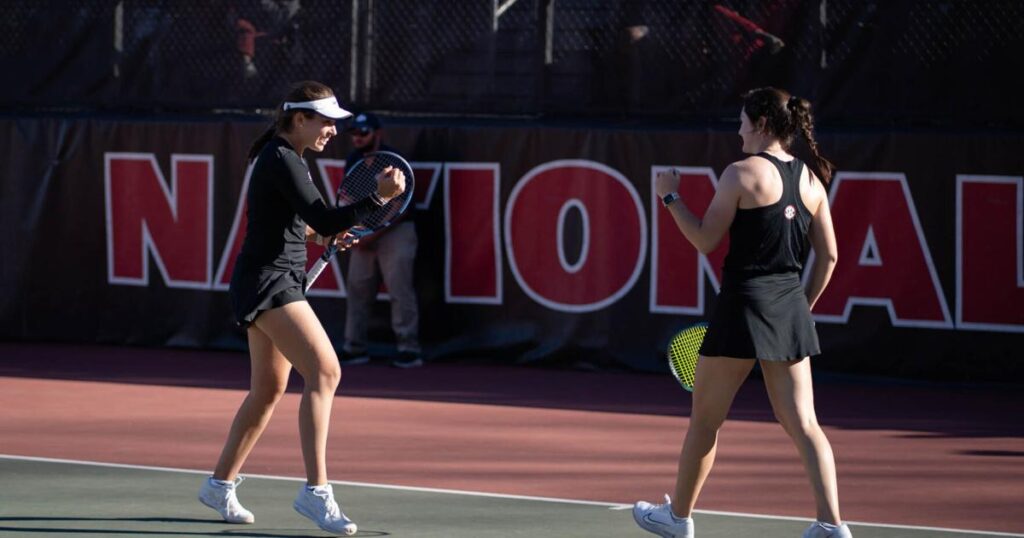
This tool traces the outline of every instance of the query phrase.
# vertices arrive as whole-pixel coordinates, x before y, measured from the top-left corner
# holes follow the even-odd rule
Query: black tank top
[[[730,227],[730,247],[724,263],[724,272],[728,275],[739,277],[788,272],[800,272],[809,252],[808,232],[811,220],[811,214],[801,201],[799,185],[804,163],[796,158],[786,163],[767,153],[760,153],[756,156],[767,159],[778,169],[782,180],[783,190],[781,198],[775,203],[761,207],[737,210],[734,220]]]

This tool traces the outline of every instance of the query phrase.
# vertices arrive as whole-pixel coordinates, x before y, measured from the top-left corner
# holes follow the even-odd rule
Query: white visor
[[[336,98],[333,96],[312,101],[294,102],[285,102],[283,106],[283,110],[298,109],[310,109],[328,118],[335,119],[339,119],[348,118],[354,114],[340,107]]]

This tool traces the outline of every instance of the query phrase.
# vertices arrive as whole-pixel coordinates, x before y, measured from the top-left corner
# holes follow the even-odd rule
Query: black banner
[[[731,131],[609,130],[537,126],[433,126],[391,121],[388,142],[403,151],[416,169],[419,246],[416,281],[421,306],[422,334],[429,357],[475,356],[499,360],[562,362],[662,370],[665,344],[680,327],[706,317],[713,306],[726,244],[705,258],[690,247],[652,195],[652,178],[663,166],[683,169],[682,197],[693,211],[703,212],[726,165],[742,157],[739,138]],[[254,121],[174,122],[25,118],[0,120],[0,144],[7,153],[0,203],[3,260],[0,264],[0,338],[241,349],[245,334],[232,323],[225,289],[244,228],[245,152],[266,124]],[[819,137],[824,152],[840,165],[829,191],[839,247],[839,265],[815,312],[824,352],[816,364],[822,370],[933,379],[1002,381],[1024,372],[1018,349],[1024,329],[1024,263],[1021,243],[1024,208],[1024,137],[1018,134],[960,134],[931,132],[823,132]],[[344,317],[344,257],[315,284],[310,300],[332,338],[341,341]],[[306,154],[315,178],[328,194],[343,175],[347,141],[341,136],[322,154]],[[378,340],[389,340],[387,303],[380,300],[371,328]]]

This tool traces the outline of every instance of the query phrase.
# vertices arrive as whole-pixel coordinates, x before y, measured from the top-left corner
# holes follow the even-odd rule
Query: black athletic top
[[[799,183],[804,163],[796,158],[786,163],[767,153],[760,153],[756,155],[766,159],[779,169],[783,185],[783,192],[779,201],[770,205],[746,209],[738,209],[729,230],[730,246],[724,265],[724,272],[728,275],[743,277],[786,272],[801,272],[809,251],[808,232],[811,220],[811,213],[804,205],[800,196]]]
[[[307,164],[282,137],[274,137],[260,152],[251,175],[247,196],[247,227],[244,242],[236,262],[236,270],[273,269],[285,271],[304,271],[307,260],[305,240],[306,223],[322,236],[334,235],[348,228],[380,206],[372,196],[353,204],[338,208],[330,208],[325,204],[310,175]]]

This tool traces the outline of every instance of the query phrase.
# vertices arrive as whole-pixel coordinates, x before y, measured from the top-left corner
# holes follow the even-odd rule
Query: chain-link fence
[[[351,106],[406,113],[715,119],[734,115],[742,90],[772,83],[816,101],[819,119],[836,123],[887,124],[1023,125],[1024,112],[1018,103],[1024,86],[1013,74],[1024,50],[1024,1],[919,0],[914,2],[845,0],[479,0],[455,2],[432,0],[214,0],[202,3],[159,0],[98,1],[6,0],[0,28],[0,59],[8,82],[0,92],[3,106],[18,107],[208,111],[273,107],[292,80],[315,79],[327,83]]]

